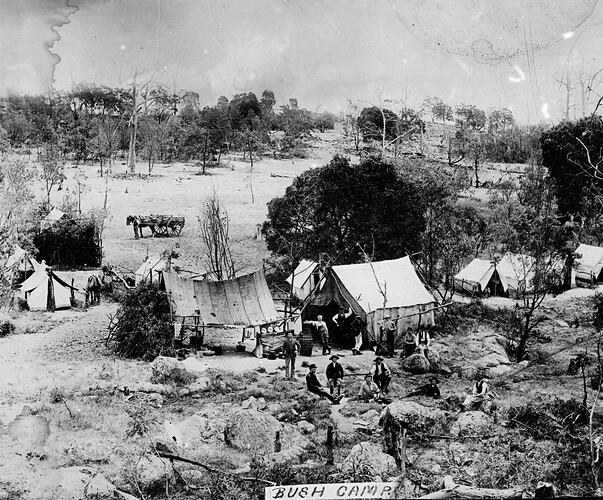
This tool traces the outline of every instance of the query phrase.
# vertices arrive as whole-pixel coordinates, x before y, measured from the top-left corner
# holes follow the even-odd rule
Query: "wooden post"
[[[327,429],[327,441],[326,439],[327,454],[326,465],[334,465],[334,428],[332,424],[330,424]]]
[[[406,484],[406,450],[407,440],[406,433],[408,429],[404,428],[402,434],[400,448],[400,454],[402,478],[404,497],[405,498],[407,497]]]

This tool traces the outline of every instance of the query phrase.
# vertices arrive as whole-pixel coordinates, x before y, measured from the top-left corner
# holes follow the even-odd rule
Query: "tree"
[[[430,111],[432,116],[432,122],[434,122],[438,119],[444,123],[453,119],[452,107],[448,105],[442,100],[438,97],[432,96],[428,96],[423,102],[424,107]]]
[[[300,258],[318,259],[319,254],[326,253],[337,263],[354,263],[361,259],[361,248],[370,253],[373,261],[397,257],[417,250],[420,246],[420,234],[424,226],[424,206],[420,189],[402,177],[393,165],[376,159],[367,159],[354,167],[347,158],[335,156],[330,163],[322,167],[304,172],[288,187],[284,196],[270,200],[268,207],[268,219],[263,225],[262,230],[269,250],[276,254],[286,255],[291,247],[300,248]]]
[[[603,121],[601,117],[596,115],[580,119],[575,122],[564,121],[542,134],[541,138],[542,158],[542,163],[548,170],[553,182],[559,210],[563,216],[573,215],[577,217],[584,217],[586,210],[586,206],[590,197],[603,189],[603,172],[600,168],[603,164]]]
[[[46,198],[46,203],[47,207],[50,207],[50,199],[51,193],[54,187],[61,184],[65,178],[64,171],[64,165],[63,161],[60,157],[59,151],[57,146],[52,144],[47,144],[42,150],[39,158],[42,167],[41,176],[44,183]]]
[[[473,105],[462,104],[456,107],[455,112],[457,116],[456,121],[458,126],[462,128],[467,127],[478,131],[483,129],[486,125],[486,116],[485,112]]]
[[[221,207],[220,202],[215,192],[212,197],[208,198],[204,204],[202,216],[199,219],[202,240],[204,244],[204,248],[206,267],[209,273],[214,276],[217,281],[235,278],[236,273],[235,266],[230,246],[229,231],[229,217],[227,212]]]
[[[360,119],[360,111],[357,105],[354,104],[348,99],[348,106],[344,116],[343,124],[344,134],[347,138],[351,138],[356,152],[358,152],[361,138],[362,137]]]
[[[322,112],[314,116],[314,126],[321,132],[325,132],[328,130],[333,130],[335,125],[336,117],[332,113],[326,112]]]
[[[260,106],[262,110],[262,115],[268,115],[273,113],[273,109],[276,103],[276,99],[273,91],[269,90],[263,90],[260,102]]]
[[[397,128],[398,116],[392,111],[386,108],[382,108],[375,106],[363,108],[360,114],[359,120],[360,128],[364,141],[380,141],[384,144],[387,141],[397,138]]]
[[[506,108],[502,108],[500,109],[495,109],[490,112],[487,118],[487,124],[488,132],[495,135],[512,127],[515,123],[512,111]]]

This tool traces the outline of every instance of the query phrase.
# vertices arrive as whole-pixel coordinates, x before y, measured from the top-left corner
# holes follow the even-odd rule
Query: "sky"
[[[129,84],[136,73],[139,81],[149,79],[173,87],[199,92],[201,104],[214,104],[219,96],[252,91],[259,96],[264,89],[273,89],[280,105],[295,97],[301,106],[311,110],[345,111],[349,99],[360,106],[383,103],[394,109],[407,105],[419,109],[425,96],[436,95],[452,105],[469,102],[485,109],[509,107],[520,122],[556,121],[564,115],[566,104],[566,84],[569,75],[571,116],[582,112],[579,78],[585,81],[603,67],[603,4],[595,0],[129,0],[0,0],[0,92],[47,93],[51,90],[68,90],[82,82],[113,86]],[[591,112],[599,96],[592,91],[584,108]],[[603,92],[603,84],[593,90]]]

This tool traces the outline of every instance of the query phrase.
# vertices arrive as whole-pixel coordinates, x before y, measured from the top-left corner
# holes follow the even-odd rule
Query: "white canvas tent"
[[[531,290],[535,273],[534,272],[535,259],[531,256],[523,254],[517,254],[506,252],[496,266],[497,271],[501,277],[507,284],[510,292],[514,293],[519,290]]]
[[[366,321],[368,331],[374,338],[379,336],[379,324],[383,319],[384,315],[389,314],[396,322],[399,335],[410,327],[416,328],[419,323],[423,326],[432,326],[434,322],[434,308],[437,304],[435,299],[420,280],[409,257],[404,257],[399,259],[359,264],[333,266],[327,270],[320,290],[306,306],[303,313],[304,320],[309,319],[314,320],[317,313],[321,313],[320,308],[350,308]],[[330,315],[324,319],[330,319]]]
[[[508,289],[508,285],[505,279],[500,275],[494,262],[487,260],[475,258],[454,277],[454,288],[463,290],[473,294],[483,294],[487,292],[491,295],[496,295],[502,293],[506,293]]]
[[[40,265],[28,252],[16,244],[15,249],[12,255],[9,256],[4,265],[3,271],[3,275],[6,280],[11,283],[17,283],[20,281],[24,281],[29,275],[33,274]]]
[[[584,244],[580,244],[574,253],[581,256],[576,259],[576,278],[590,283],[594,283],[600,280],[603,269],[603,248]]]
[[[148,256],[135,273],[135,282],[136,286],[146,281],[156,282],[160,278],[160,273],[170,267],[168,258],[161,255],[157,255],[153,256]]]
[[[21,291],[23,291],[30,310],[35,311],[52,311],[56,309],[71,308],[71,299],[74,288],[61,279],[42,261],[36,270],[21,286]]]
[[[305,300],[307,298],[317,285],[322,276],[320,275],[318,264],[315,262],[307,260],[302,260],[291,275],[286,280],[290,285],[293,284],[293,294],[301,300]]]
[[[42,219],[41,224],[41,229],[45,229],[51,226],[56,222],[63,218],[66,214],[57,208],[53,208],[47,216]]]

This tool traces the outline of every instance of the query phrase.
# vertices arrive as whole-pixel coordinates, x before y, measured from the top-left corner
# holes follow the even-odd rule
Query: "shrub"
[[[117,313],[118,320],[113,333],[113,338],[116,344],[115,349],[118,354],[128,357],[150,360],[160,355],[170,356],[175,354],[173,343],[173,329],[170,319],[170,307],[167,294],[154,283],[144,283],[127,294],[121,307]]]
[[[49,400],[50,402],[55,404],[64,402],[66,398],[64,390],[61,388],[56,387],[52,388],[49,394]]]
[[[6,318],[2,318],[4,319],[0,319],[0,338],[5,337],[14,333],[15,329],[15,326],[11,320]]]
[[[33,244],[37,248],[39,259],[44,260],[50,265],[65,268],[95,267],[101,265],[102,255],[102,246],[99,233],[100,233],[97,221],[93,218],[74,219],[69,217],[65,217],[49,227],[36,233],[33,238]]]
[[[172,366],[169,370],[158,373],[154,373],[151,377],[151,382],[155,384],[167,384],[177,386],[185,386],[193,382],[197,377],[197,375],[187,370],[183,367],[177,366]]]

